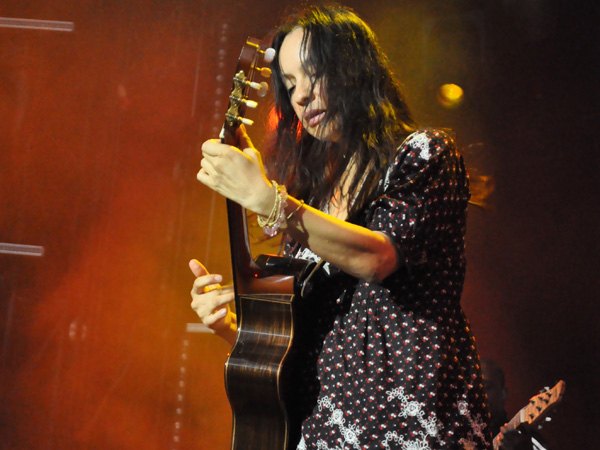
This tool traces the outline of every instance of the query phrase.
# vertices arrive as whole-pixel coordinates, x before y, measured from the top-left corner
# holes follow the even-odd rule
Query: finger
[[[202,148],[202,152],[204,156],[210,156],[214,157],[221,156],[225,150],[228,146],[223,144],[218,140],[208,140],[203,143]]]
[[[203,167],[197,174],[196,176],[197,180],[203,184],[204,185],[214,190],[213,187],[212,179],[208,173]]]
[[[233,289],[222,288],[217,290],[218,294],[216,296],[212,301],[212,310],[213,312],[222,307],[234,301],[235,296],[233,290]]]
[[[189,261],[189,267],[192,272],[195,276],[195,277],[199,277],[204,275],[208,275],[209,273],[202,263],[195,259],[193,259]]]
[[[210,157],[206,157],[201,159],[200,166],[201,170],[205,175],[209,177],[217,173],[215,166],[210,160]]]
[[[208,326],[213,325],[220,320],[224,319],[226,316],[228,312],[227,308],[222,308],[215,312],[206,316],[204,320],[203,321],[204,324]]]
[[[208,172],[211,172],[209,171],[214,170],[214,165],[211,160],[214,157],[203,157],[200,162],[200,167],[204,169]]]
[[[243,153],[252,159],[253,161],[259,165],[262,165],[261,160],[261,156],[259,152],[259,151],[252,147],[248,147],[244,148]]]
[[[236,131],[236,139],[237,137],[239,143],[239,147],[243,149],[250,148],[254,148],[254,146],[248,134],[247,135],[246,127],[242,124]]]
[[[207,293],[198,294],[193,293],[192,298],[191,307],[198,315],[201,319],[203,323],[210,324],[219,319],[214,315],[223,314],[218,312],[224,310],[226,314],[229,310],[227,305],[234,300],[234,293],[232,287],[222,289],[220,288],[211,290]]]
[[[202,294],[207,293],[220,288],[219,284],[222,280],[222,276],[218,274],[209,274],[203,276],[197,277],[194,281],[192,291],[192,295],[197,294]]]

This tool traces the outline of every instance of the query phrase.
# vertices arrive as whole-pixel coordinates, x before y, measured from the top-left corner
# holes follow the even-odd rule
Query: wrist
[[[265,234],[271,237],[275,236],[279,230],[286,217],[287,197],[287,191],[284,185],[279,185],[274,179],[272,182],[274,197],[273,204],[268,215],[264,214],[259,214],[257,218],[258,225],[263,228]]]
[[[255,206],[249,209],[255,213],[261,216],[268,216],[272,209],[275,202],[277,193],[274,185],[270,182],[267,179],[265,185],[261,189],[256,198]]]
[[[234,344],[237,333],[237,317],[235,313],[229,310],[227,315],[221,326],[213,329],[214,333],[226,341],[231,345]]]

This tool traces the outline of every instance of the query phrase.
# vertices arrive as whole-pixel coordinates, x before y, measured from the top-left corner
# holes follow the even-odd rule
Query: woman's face
[[[324,120],[327,107],[326,100],[319,80],[314,85],[310,74],[305,72],[305,68],[303,64],[304,58],[302,43],[304,32],[299,26],[289,33],[283,40],[279,53],[279,62],[284,84],[287,89],[292,106],[297,116],[308,133],[321,141],[338,141],[339,135],[335,120],[325,124]]]

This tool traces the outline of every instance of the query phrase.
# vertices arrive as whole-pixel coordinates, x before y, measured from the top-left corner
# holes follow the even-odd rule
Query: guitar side
[[[242,318],[238,325],[239,329],[236,341],[227,361],[225,370],[226,387],[233,415],[232,449],[238,450],[245,449],[271,449],[287,450],[298,441],[294,431],[299,429],[299,424],[290,423],[284,396],[286,385],[289,380],[285,375],[284,361],[291,348],[293,335],[293,295],[281,294],[267,295],[240,295],[238,302]]]

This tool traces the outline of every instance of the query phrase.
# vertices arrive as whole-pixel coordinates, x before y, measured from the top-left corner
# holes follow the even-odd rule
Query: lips
[[[305,112],[304,117],[305,122],[311,127],[316,127],[321,123],[325,116],[325,110],[318,109],[314,109]]]

